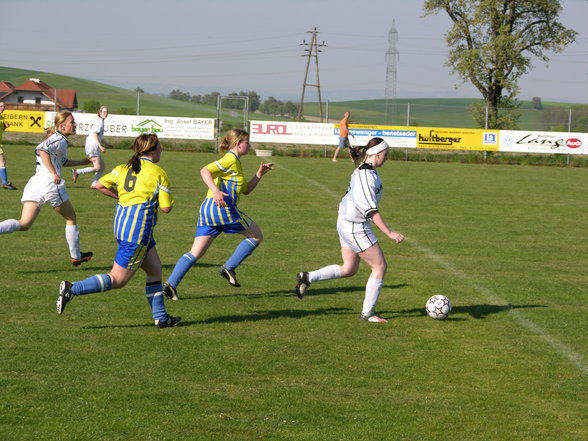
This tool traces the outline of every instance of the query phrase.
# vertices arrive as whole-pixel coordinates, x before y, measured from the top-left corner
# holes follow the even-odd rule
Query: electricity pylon
[[[318,54],[322,51],[318,48],[327,46],[324,41],[320,44],[318,44],[317,39],[318,30],[317,32],[316,26],[313,31],[306,31],[312,35],[310,44],[303,40],[302,46],[308,46],[305,50],[307,53],[307,61],[299,108],[297,119],[298,121],[302,121],[303,111],[303,107],[305,91],[306,87],[309,86],[316,87],[318,92],[318,101],[320,117],[320,122],[323,122],[322,100],[321,99],[320,84],[319,73]],[[316,70],[316,84],[310,84],[307,82],[311,58],[315,58]]]

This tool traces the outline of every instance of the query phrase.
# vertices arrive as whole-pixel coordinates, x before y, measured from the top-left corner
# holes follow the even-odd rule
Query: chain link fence
[[[430,100],[384,100],[362,101],[343,103],[330,103],[325,105],[329,122],[338,122],[344,112],[349,110],[352,114],[350,124],[364,124],[406,126],[461,128],[484,128],[484,126],[476,123],[472,115],[472,105],[481,103],[481,101],[472,99]],[[541,104],[541,101],[521,102],[518,109],[499,109],[499,114],[510,114],[513,125],[506,129],[517,130],[588,132],[588,105],[574,105],[551,103]],[[318,114],[318,106],[307,105],[304,113],[313,116]]]

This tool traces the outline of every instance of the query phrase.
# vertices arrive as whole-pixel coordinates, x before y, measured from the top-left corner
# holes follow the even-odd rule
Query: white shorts
[[[337,229],[339,236],[341,247],[346,247],[351,248],[354,252],[359,253],[365,251],[372,246],[377,243],[377,239],[372,230],[371,222],[364,222],[360,223],[350,222],[343,219],[339,218],[337,222]]]
[[[36,174],[30,178],[23,191],[21,202],[30,201],[36,202],[41,206],[46,203],[47,203],[53,207],[58,207],[69,199],[63,178],[59,184],[55,184],[50,175],[45,176]]]
[[[93,143],[87,143],[85,146],[85,152],[88,158],[97,157],[101,156],[101,151],[98,145]]]

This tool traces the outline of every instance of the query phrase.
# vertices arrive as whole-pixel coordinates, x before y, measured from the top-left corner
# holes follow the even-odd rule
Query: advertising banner
[[[152,133],[157,134],[159,138],[190,139],[201,139],[210,140],[215,139],[214,128],[215,120],[211,118],[163,117],[157,116],[109,115],[105,120],[105,127],[104,136],[125,137],[135,137],[142,133]],[[80,113],[74,113],[74,119],[78,125],[77,130],[77,135],[88,135],[92,125],[98,117],[96,114]],[[52,125],[55,113],[53,112],[47,112],[46,119],[47,126]]]
[[[338,136],[335,132],[333,124],[327,123],[286,122],[281,121],[250,121],[250,142],[284,143],[303,144],[338,145]]]
[[[499,143],[500,151],[505,152],[537,153],[554,154],[552,153],[571,154],[588,154],[588,135],[581,133],[559,132],[509,131],[503,130],[500,133],[500,139]]]
[[[416,148],[417,144],[417,130],[413,127],[370,125],[349,125],[349,132],[353,135],[350,139],[351,144],[357,146],[362,145],[366,145],[369,140],[374,137],[381,137],[387,142],[390,147],[397,148]],[[335,128],[335,132],[338,138],[339,132],[339,123]]]
[[[499,131],[495,130],[466,129],[448,128],[436,128],[424,127],[418,129],[418,139],[417,148],[424,149],[464,150],[498,151],[498,135]]]
[[[10,125],[6,131],[11,132],[40,133],[44,133],[45,129],[45,112],[37,111],[4,110],[3,115],[6,123]]]

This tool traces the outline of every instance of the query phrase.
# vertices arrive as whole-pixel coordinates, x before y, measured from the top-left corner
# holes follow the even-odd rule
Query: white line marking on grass
[[[534,322],[526,318],[518,311],[510,308],[509,313],[517,324],[531,331],[537,335],[556,351],[568,359],[582,372],[588,373],[588,364],[582,355],[578,353],[568,346],[549,334]],[[428,248],[422,245],[417,241],[413,239],[407,239],[404,241],[432,260],[455,276],[467,282],[476,290],[482,294],[491,302],[506,304],[510,303],[498,296],[491,290],[478,284],[475,279],[452,264]],[[334,198],[339,201],[340,196],[319,182],[277,164],[273,161],[276,165],[285,171],[303,180],[320,189]]]
[[[578,368],[584,373],[588,373],[588,365],[582,355],[578,353],[568,346],[549,334],[543,329],[531,320],[526,318],[518,311],[510,308],[509,313],[513,318],[516,323],[536,334],[550,346],[568,359]],[[438,255],[428,248],[423,246],[414,239],[405,239],[406,242],[448,271],[454,275],[469,283],[473,288],[484,295],[490,302],[506,304],[510,303],[498,296],[491,290],[478,284],[475,279],[457,268],[445,259]]]
[[[290,169],[280,165],[274,161],[272,161],[276,166],[293,175],[308,182],[314,186],[320,189],[338,201],[340,200],[341,196],[340,194],[336,193],[321,183],[317,181],[311,179]]]

